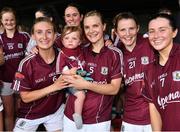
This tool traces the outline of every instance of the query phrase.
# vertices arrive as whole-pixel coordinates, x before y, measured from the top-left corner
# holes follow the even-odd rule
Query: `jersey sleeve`
[[[31,90],[31,86],[30,83],[31,85],[30,78],[33,76],[29,74],[33,72],[30,71],[32,71],[32,67],[31,69],[29,65],[28,67],[28,63],[23,63],[24,60],[23,59],[19,65],[17,72],[16,71],[15,76],[12,86],[13,90],[18,91],[29,91]]]
[[[2,34],[0,34],[0,47],[4,47],[3,46]]]
[[[59,52],[56,63],[56,73],[61,74],[62,70],[65,65],[66,61],[65,63],[65,58],[62,53],[62,51],[59,51]]]
[[[30,36],[29,33],[25,32],[21,32],[23,35],[23,43],[25,44],[25,48],[26,48],[30,40]]]
[[[153,93],[154,81],[152,76],[153,74],[152,69],[148,69],[151,67],[149,65],[149,68],[145,71],[144,75],[145,73],[144,78],[144,85],[142,86],[144,86],[142,90],[142,94],[146,101],[150,103],[154,102],[153,101]]]
[[[114,53],[113,62],[111,70],[111,79],[114,79],[121,78],[123,74],[123,56],[121,50],[117,49],[119,48],[113,47]]]

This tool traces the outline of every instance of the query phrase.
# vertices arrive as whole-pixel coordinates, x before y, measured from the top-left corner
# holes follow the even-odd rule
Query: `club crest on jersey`
[[[180,71],[175,71],[171,74],[173,74],[173,80],[176,81],[180,81]]]
[[[18,43],[18,48],[23,48],[23,44],[22,43]]]
[[[107,75],[108,73],[108,68],[106,67],[101,67],[101,74],[103,75]]]
[[[149,64],[149,58],[147,56],[143,56],[142,58],[141,56],[141,64],[145,65]]]

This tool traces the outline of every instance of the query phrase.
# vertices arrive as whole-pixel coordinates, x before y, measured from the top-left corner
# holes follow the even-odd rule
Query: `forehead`
[[[14,18],[15,17],[13,13],[11,12],[6,12],[2,14],[2,18],[7,17],[13,17]]]
[[[64,36],[74,36],[76,37],[81,34],[80,33],[79,31],[72,31],[68,30],[65,34]]]
[[[165,18],[159,18],[161,17],[154,19],[149,22],[149,28],[153,28],[164,27],[170,27],[169,20]]]
[[[84,18],[84,25],[91,25],[95,24],[102,23],[102,22],[99,16],[95,15],[93,16],[89,16]]]
[[[137,26],[135,20],[130,18],[126,19],[124,18],[118,21],[118,27],[121,28],[123,26],[129,26],[127,27],[133,26]]]
[[[67,14],[71,14],[76,13],[80,14],[77,8],[72,6],[70,6],[66,8],[65,11],[65,16]]]
[[[39,22],[34,25],[34,29],[36,30],[40,30],[43,29],[41,30],[46,29],[53,29],[53,25],[51,23],[47,22],[46,22],[42,21],[44,22]]]

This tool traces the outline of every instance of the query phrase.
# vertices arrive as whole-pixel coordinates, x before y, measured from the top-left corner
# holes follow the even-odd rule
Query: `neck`
[[[126,49],[130,52],[132,52],[136,44],[133,44],[129,46],[125,46]]]
[[[53,47],[47,50],[45,50],[39,49],[39,53],[40,55],[47,64],[49,64],[53,62],[55,58],[55,52],[53,48]]]
[[[164,66],[169,58],[169,55],[173,46],[173,44],[169,44],[166,48],[160,51],[159,52],[160,55],[159,62],[160,65]]]
[[[8,38],[13,38],[15,31],[15,29],[11,30],[6,30],[6,34]]]
[[[105,43],[104,45],[104,40],[103,39],[95,43],[92,43],[93,48],[93,52],[98,53],[100,53],[100,51],[102,48],[103,46],[104,48]]]

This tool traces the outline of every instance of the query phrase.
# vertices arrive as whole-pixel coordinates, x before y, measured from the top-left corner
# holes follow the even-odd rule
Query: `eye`
[[[37,30],[36,32],[37,34],[41,34],[43,32],[41,30]]]
[[[74,13],[73,16],[74,17],[78,16],[78,14],[76,13]]]
[[[163,32],[167,30],[163,28],[158,31]]]
[[[70,14],[68,14],[64,16],[69,17],[70,17]]]
[[[67,40],[70,38],[66,36],[62,39]]]
[[[133,30],[135,30],[135,27],[130,27],[131,32]]]
[[[50,34],[54,33],[51,31],[46,32],[49,34]]]
[[[149,29],[148,34],[153,34],[154,32],[154,30],[150,30]]]
[[[84,30],[88,30],[90,28],[88,26],[84,26]]]
[[[122,29],[118,30],[121,32],[125,32],[126,30],[124,28]]]
[[[74,40],[78,40],[78,38],[76,37],[71,38]]]

